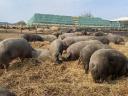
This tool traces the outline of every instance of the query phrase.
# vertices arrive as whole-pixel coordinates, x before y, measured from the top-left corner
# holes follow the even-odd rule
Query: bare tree
[[[92,12],[88,12],[84,11],[81,15],[83,17],[95,17],[90,13]]]

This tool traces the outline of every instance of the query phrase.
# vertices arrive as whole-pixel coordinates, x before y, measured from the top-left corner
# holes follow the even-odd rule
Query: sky
[[[34,14],[35,13],[49,14],[62,15],[75,16],[79,16],[84,13],[88,12],[92,14],[92,15],[96,17],[100,17],[105,19],[112,20],[120,17],[124,17],[128,16],[128,0],[0,0],[0,22],[16,22],[22,20],[26,21],[30,19]]]

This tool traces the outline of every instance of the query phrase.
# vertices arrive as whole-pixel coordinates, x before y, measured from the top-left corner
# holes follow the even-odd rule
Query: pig
[[[50,49],[49,47],[50,53],[52,56],[52,60],[53,60],[55,64],[61,64],[62,62],[61,58],[62,60],[61,56],[62,58],[63,48],[63,44],[62,40],[58,39],[54,40],[50,45]]]
[[[25,39],[19,38],[8,38],[10,39],[6,39],[0,42],[0,67],[3,68],[3,66],[6,70],[8,67],[10,62],[16,58],[20,57],[19,58],[21,59],[26,58],[31,58],[32,56],[32,51],[33,49],[30,45]]]
[[[96,40],[91,40],[87,41],[82,41],[75,43],[68,47],[66,51],[67,51],[67,60],[74,60],[78,59],[80,54],[80,50],[83,50],[81,49],[85,47],[89,44],[102,44],[100,41]]]
[[[57,40],[57,37],[53,35],[39,35],[44,41],[48,41],[51,42],[55,40],[56,38]]]
[[[40,35],[36,34],[25,34],[21,36],[21,37],[25,39],[29,42],[38,41],[44,41],[42,37]]]
[[[46,59],[44,60],[49,59],[51,58],[50,51],[47,49],[34,49],[32,52],[32,56],[33,58]]]
[[[105,44],[109,44],[109,41],[107,37],[103,36],[98,37],[94,36],[76,36],[72,37],[68,37],[64,39],[63,38],[64,50],[65,50],[71,45],[77,42],[82,41],[94,40],[98,40]]]
[[[110,42],[114,43],[115,44],[120,44],[124,43],[124,38],[121,36],[120,35],[108,34],[107,36]]]
[[[5,88],[0,87],[0,96],[16,96],[16,94],[12,92]]]
[[[85,47],[80,51],[80,55],[78,64],[82,63],[83,67],[84,65],[85,73],[88,74],[89,66],[90,59],[93,53],[98,50],[101,49],[112,49],[110,46],[102,44],[90,44]]]
[[[97,51],[93,53],[93,54],[90,59],[89,68],[90,71],[93,79],[95,81],[93,82],[99,83],[103,83],[101,82],[106,81],[110,78],[112,80],[117,79],[119,77],[127,74],[127,59],[125,55],[120,52],[113,49],[101,49]]]

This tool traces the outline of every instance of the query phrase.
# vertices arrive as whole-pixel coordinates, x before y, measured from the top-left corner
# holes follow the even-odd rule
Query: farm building
[[[120,22],[120,24],[121,24],[123,28],[128,28],[128,17],[123,17],[113,20],[116,21]]]
[[[77,26],[92,27],[96,28],[94,27],[98,28],[96,27],[101,28],[115,28],[113,29],[117,28],[121,28],[122,26],[120,22],[118,21],[111,21],[96,17],[91,17],[77,16],[79,17],[67,16],[54,15],[46,14],[37,14],[37,13],[29,20],[28,21],[28,25],[55,25],[70,26],[74,25]]]
[[[28,22],[29,25],[43,25],[47,24],[45,25],[51,24],[49,25],[54,24],[58,24],[69,25],[73,25],[73,20],[71,16],[62,16],[56,15],[42,14],[34,14],[34,15]]]

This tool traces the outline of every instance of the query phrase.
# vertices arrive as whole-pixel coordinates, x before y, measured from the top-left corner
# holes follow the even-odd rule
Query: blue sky
[[[89,12],[93,14],[93,15],[97,17],[101,17],[107,19],[113,19],[121,17],[128,16],[128,0],[0,0],[0,21],[15,22],[20,21],[18,20],[23,20],[27,21],[30,17],[32,17],[34,13],[54,14],[61,15],[65,15],[78,16],[85,12]]]

